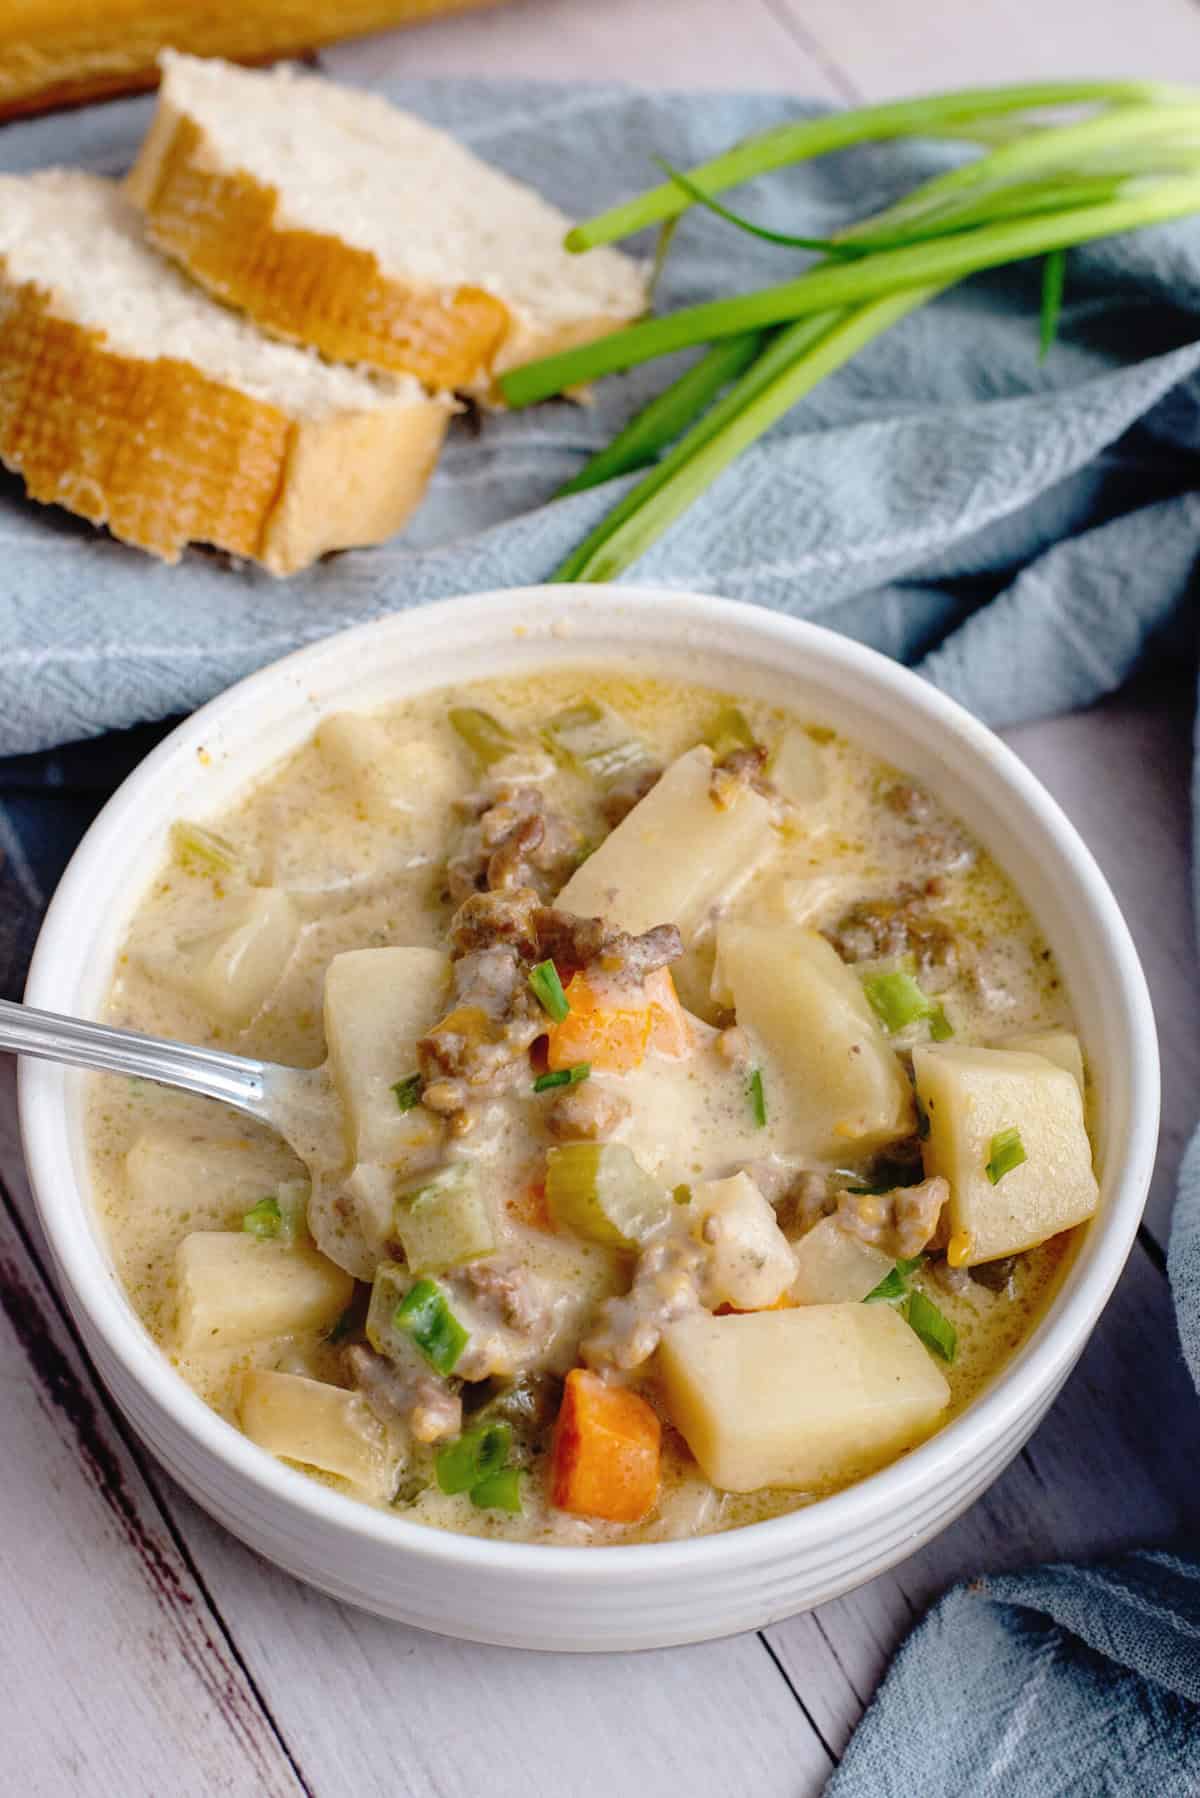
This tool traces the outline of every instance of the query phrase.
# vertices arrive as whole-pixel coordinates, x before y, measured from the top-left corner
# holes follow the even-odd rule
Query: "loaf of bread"
[[[313,346],[330,359],[415,375],[428,385],[489,397],[495,374],[520,362],[593,339],[628,322],[646,307],[645,271],[628,256],[606,247],[575,257],[561,247],[569,221],[535,191],[484,163],[452,138],[382,99],[286,68],[261,73],[167,53],[156,115],[126,186],[153,242],[207,289],[278,338]]]
[[[489,4],[495,0],[81,0],[2,0],[0,7],[0,119],[155,85],[159,52],[168,47],[244,61],[260,61],[301,52],[329,42]]]
[[[210,544],[286,575],[334,548],[377,543],[398,530],[419,501],[441,445],[452,402],[427,393],[412,377],[377,377],[324,363],[312,353],[265,340],[248,322],[214,302],[145,244],[139,217],[114,183],[80,171],[49,170],[22,177],[0,177],[0,462],[22,476],[31,498],[66,507],[124,540],[173,562],[189,542]]]

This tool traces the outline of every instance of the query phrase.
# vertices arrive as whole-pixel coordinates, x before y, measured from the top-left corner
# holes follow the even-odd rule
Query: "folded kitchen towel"
[[[1038,270],[1023,267],[970,283],[907,320],[816,391],[714,487],[636,569],[637,579],[721,593],[821,621],[907,661],[994,725],[1093,702],[1162,648],[1192,655],[1186,603],[1200,533],[1200,219],[1070,254],[1061,339],[1043,364],[1037,360]],[[285,584],[195,552],[174,570],[150,562],[62,514],[25,505],[16,480],[0,479],[0,758],[0,990],[17,991],[41,907],[86,820],[154,737],[153,723],[188,710],[263,662],[338,628],[451,594],[542,579],[625,489],[622,483],[552,503],[556,489],[666,377],[654,366],[603,384],[592,408],[559,403],[457,429],[416,524],[393,546],[338,556]],[[1183,1560],[1140,1554],[1105,1568],[1048,1568],[953,1590],[909,1638],[834,1779],[839,1798],[975,1793],[1042,1795],[1200,1792],[1200,1570]],[[687,165],[801,110],[789,98],[647,94],[624,89],[468,83],[392,85],[389,92],[580,216],[647,183],[653,151]],[[752,202],[764,223],[820,235],[879,206],[952,158],[951,150],[897,143],[840,155],[762,183]],[[676,233],[660,298],[666,307],[783,278],[800,260],[694,213]],[[0,169],[18,170],[66,160],[116,174],[127,165],[150,112],[143,100],[12,127],[0,134]],[[1200,1148],[1194,1145],[1184,1169],[1171,1253],[1181,1335],[1194,1377],[1200,1382]]]

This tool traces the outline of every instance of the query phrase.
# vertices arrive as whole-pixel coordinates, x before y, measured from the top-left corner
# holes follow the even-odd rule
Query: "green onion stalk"
[[[1058,329],[1069,247],[1200,211],[1200,107],[1195,91],[1141,82],[1066,82],[948,94],[802,121],[761,135],[688,172],[666,168],[669,182],[573,230],[567,246],[578,251],[678,217],[695,203],[708,207],[732,226],[782,246],[822,251],[825,259],[794,280],[641,322],[598,341],[511,371],[501,380],[505,397],[514,408],[675,351],[707,345],[700,360],[653,402],[562,490],[570,494],[643,467],[649,471],[554,574],[557,580],[599,581],[615,578],[648,548],[741,452],[818,383],[899,319],[965,276],[1018,260],[1044,256],[1039,352],[1045,356]],[[857,143],[913,135],[958,137],[994,148],[932,179],[890,208],[825,239],[769,231],[713,199],[715,193],[781,167]],[[1025,115],[1040,109],[1082,106],[1100,110],[1066,123],[1037,123]]]

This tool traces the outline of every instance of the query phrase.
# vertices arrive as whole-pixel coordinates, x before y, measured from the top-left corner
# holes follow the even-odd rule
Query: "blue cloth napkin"
[[[635,570],[640,580],[721,593],[821,621],[909,662],[992,724],[1004,724],[1093,702],[1156,654],[1193,654],[1186,604],[1200,529],[1200,219],[1070,254],[1061,339],[1044,363],[1037,361],[1037,270],[1023,267],[968,284],[910,318],[824,385],[729,472]],[[198,552],[165,570],[62,514],[25,505],[16,481],[0,478],[0,769],[0,990],[17,991],[43,903],[89,816],[169,720],[268,660],[341,627],[449,594],[540,580],[624,491],[626,482],[551,504],[551,494],[667,377],[655,366],[603,384],[592,408],[560,403],[455,429],[423,510],[400,543],[336,557],[286,584]],[[905,1644],[832,1784],[840,1798],[953,1793],[1083,1794],[1200,1791],[1200,1569],[1181,1559],[1144,1553],[1098,1569],[1054,1567],[959,1587],[946,1596]],[[391,85],[389,92],[580,216],[647,183],[654,151],[686,165],[802,110],[791,99],[461,82]],[[763,222],[817,235],[876,208],[955,158],[954,150],[899,144],[846,153],[775,177],[747,199]],[[659,296],[665,307],[786,278],[797,259],[694,212],[677,234]],[[0,169],[22,170],[61,160],[119,174],[145,127],[150,103],[136,100],[6,129],[0,136]],[[1185,1353],[1200,1384],[1200,1144],[1193,1144],[1183,1171],[1170,1263]]]

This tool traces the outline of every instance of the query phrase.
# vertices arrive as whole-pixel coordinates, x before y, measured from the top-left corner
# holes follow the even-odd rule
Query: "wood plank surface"
[[[1166,1073],[1162,1153],[1145,1235],[1080,1365],[1028,1449],[969,1513],[921,1553],[856,1593],[755,1636],[646,1656],[563,1657],[478,1648],[386,1625],[304,1588],[231,1541],[126,1440],[49,1290],[14,1131],[11,1069],[0,1069],[0,1350],[0,1436],[7,1450],[0,1488],[0,1629],[5,1757],[0,1791],[149,1798],[206,1793],[421,1798],[612,1798],[744,1791],[795,1798],[818,1794],[896,1644],[923,1608],[954,1579],[1036,1559],[1081,1556],[1200,1531],[1200,1490],[1176,1443],[1200,1425],[1200,1406],[1181,1366],[1161,1260],[1178,1157],[1200,1095],[1200,987],[1187,897],[1191,687],[1139,687],[1093,712],[1010,731],[1008,738],[1067,808],[1114,884],[1142,953],[1157,1006]],[[816,98],[876,97],[954,83],[1087,72],[1200,74],[1200,9],[1189,0],[1065,0],[1053,7],[1022,0],[653,0],[513,0],[505,8],[328,51],[323,66],[352,78],[465,74],[789,89]]]

